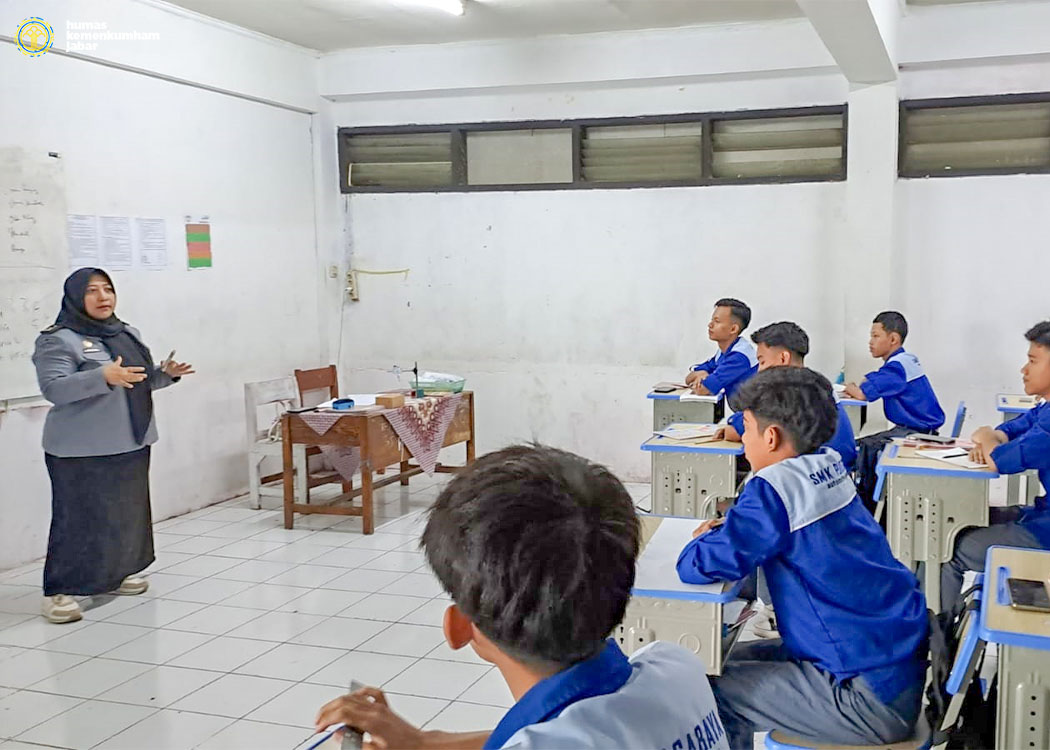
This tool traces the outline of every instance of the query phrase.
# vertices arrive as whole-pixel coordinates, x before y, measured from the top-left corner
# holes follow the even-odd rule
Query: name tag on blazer
[[[84,357],[92,360],[109,359],[109,355],[107,351],[101,347],[98,343],[90,340],[82,340]]]

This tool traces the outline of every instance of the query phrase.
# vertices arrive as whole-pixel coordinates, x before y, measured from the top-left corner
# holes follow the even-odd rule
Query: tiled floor
[[[390,486],[379,492],[377,533],[367,538],[360,533],[360,519],[319,515],[296,518],[295,530],[284,530],[278,511],[250,509],[243,499],[214,506],[156,524],[157,561],[149,571],[151,589],[140,597],[99,597],[83,600],[84,620],[68,625],[50,625],[39,616],[42,563],[0,574],[0,750],[48,747],[117,750],[289,750],[311,734],[313,717],[322,704],[346,691],[351,679],[384,688],[395,710],[415,724],[453,731],[492,728],[513,701],[499,674],[468,650],[454,652],[445,645],[439,625],[447,600],[417,549],[422,511],[434,500],[444,478],[418,477],[407,490]],[[649,485],[627,486],[640,508],[648,509]]]

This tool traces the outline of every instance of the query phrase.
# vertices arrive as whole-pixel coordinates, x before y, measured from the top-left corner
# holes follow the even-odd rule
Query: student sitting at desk
[[[1024,334],[1029,343],[1027,361],[1022,371],[1025,394],[1043,397],[1043,402],[1019,418],[1005,422],[993,429],[987,426],[979,428],[971,437],[975,445],[970,458],[985,464],[1002,474],[1014,474],[1036,469],[1045,492],[1050,486],[1050,406],[1045,399],[1050,399],[1050,321],[1043,321]],[[987,528],[971,528],[960,533],[956,538],[954,554],[950,562],[941,568],[941,611],[949,609],[960,595],[965,570],[983,572],[987,548],[997,545],[1026,548],[1050,549],[1050,506],[1045,495],[1036,499],[1034,506],[1014,506],[990,509],[992,525]]]
[[[895,426],[888,430],[862,438],[858,442],[856,478],[858,493],[870,510],[874,509],[878,498],[873,497],[877,481],[876,468],[881,450],[896,437],[902,437],[912,433],[934,433],[945,422],[945,415],[917,357],[902,348],[908,333],[908,323],[900,312],[886,311],[876,316],[870,331],[869,351],[874,358],[883,359],[885,363],[878,370],[867,374],[861,384],[850,383],[845,386],[845,396],[864,401],[874,401],[882,398],[886,416]]]
[[[893,557],[887,539],[861,502],[837,453],[823,446],[833,435],[838,415],[829,381],[807,368],[777,367],[758,374],[742,387],[736,397],[745,419],[744,447],[755,474],[720,525],[706,521],[680,555],[676,566],[682,582],[703,583],[740,580],[761,567],[767,579],[783,640],[738,643],[721,676],[711,678],[718,706],[732,749],[752,749],[754,732],[777,729],[833,745],[871,745],[901,741],[911,736],[920,711],[928,633],[925,601],[914,575]]]
[[[757,362],[754,347],[740,336],[750,323],[752,310],[744,303],[733,298],[724,298],[716,302],[708,328],[708,337],[719,346],[719,351],[708,361],[694,365],[686,378],[686,385],[691,386],[694,392],[701,395],[715,395],[724,391],[727,398],[733,395],[739,386],[757,371]]]
[[[702,663],[686,648],[657,641],[626,657],[609,635],[624,617],[633,586],[640,543],[640,527],[630,495],[609,470],[566,452],[539,446],[515,446],[484,456],[449,482],[432,507],[421,543],[428,563],[454,602],[444,615],[444,636],[453,649],[468,646],[499,670],[517,701],[492,732],[454,734],[416,729],[394,714],[380,691],[368,688],[326,704],[316,720],[320,729],[340,721],[371,734],[373,747],[403,750],[410,748],[698,748],[727,750],[727,740]]]
[[[804,367],[804,357],[809,353],[809,338],[805,331],[794,322],[777,322],[759,329],[750,336],[755,345],[759,372],[779,366]],[[856,445],[854,432],[847,412],[841,404],[837,404],[838,416],[835,434],[826,445],[838,452],[847,471],[852,473],[856,459]],[[728,417],[726,426],[716,437],[733,442],[740,442],[744,429],[743,415],[739,410]]]

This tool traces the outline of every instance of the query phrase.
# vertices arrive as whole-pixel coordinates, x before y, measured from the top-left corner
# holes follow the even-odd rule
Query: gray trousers
[[[726,664],[723,675],[709,678],[730,746],[733,750],[753,750],[754,733],[779,729],[790,734],[835,744],[852,745],[871,745],[901,741],[911,737],[920,709],[922,687],[920,678],[914,688],[897,697],[892,706],[883,703],[861,677],[837,683],[834,678],[811,663],[794,659],[779,639],[739,644]]]
[[[941,567],[940,598],[941,611],[948,611],[960,597],[965,571],[984,572],[987,549],[997,545],[1042,550],[1042,546],[1033,535],[1017,522],[1023,506],[1010,506],[1003,508],[990,508],[990,526],[986,528],[973,528],[962,531],[956,538],[954,554],[951,560]]]

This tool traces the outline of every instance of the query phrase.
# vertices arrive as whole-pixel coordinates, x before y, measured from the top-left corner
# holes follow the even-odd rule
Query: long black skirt
[[[140,572],[154,561],[149,485],[150,446],[132,452],[107,456],[64,458],[44,454],[52,485],[52,518],[44,576],[44,596],[61,594],[88,596],[114,591],[127,576]]]

